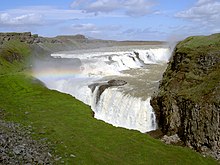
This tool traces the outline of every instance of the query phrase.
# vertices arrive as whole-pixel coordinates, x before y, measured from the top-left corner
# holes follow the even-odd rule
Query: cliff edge
[[[161,129],[163,133],[170,136],[176,134],[178,135],[185,145],[190,147],[204,154],[212,156],[220,160],[220,34],[214,34],[209,36],[201,36],[189,37],[177,44],[172,57],[160,83],[158,94],[152,98],[151,102],[156,114],[159,128]]]

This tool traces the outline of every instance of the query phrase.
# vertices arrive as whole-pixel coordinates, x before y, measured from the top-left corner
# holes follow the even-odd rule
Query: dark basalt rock
[[[32,36],[31,32],[27,32],[19,33],[13,32],[15,33],[0,33],[0,45],[4,43],[5,42],[12,40],[19,40],[20,42],[24,42],[29,44],[40,43],[46,43],[44,42],[51,43],[61,43],[61,41],[56,39],[48,38],[39,37],[37,34],[33,34]]]
[[[177,134],[187,147],[188,146],[206,155],[210,155],[217,159],[220,159],[220,34],[214,34],[216,35],[206,36],[190,37],[179,43],[176,47],[173,53],[173,56],[164,74],[160,85],[158,94],[151,99],[151,104],[156,114],[158,124],[163,133],[169,136]]]
[[[127,82],[123,80],[116,80],[112,79],[114,80],[109,80],[108,82],[100,83],[89,84],[91,85],[87,86],[91,89],[92,93],[94,92],[97,87],[98,89],[96,95],[96,102],[97,104],[100,99],[101,94],[106,90],[104,89],[110,88],[108,87],[118,86],[122,86],[126,84],[127,84]]]
[[[122,86],[126,84],[127,84],[127,82],[123,80],[110,80],[107,82],[109,86]]]
[[[16,124],[11,122],[7,122],[0,120],[0,164],[34,164],[53,164],[55,163],[54,158],[51,153],[52,153],[48,146],[45,142],[41,141],[37,141],[32,139],[29,131],[23,128],[18,124]]]
[[[13,52],[7,52],[11,55],[3,55],[4,59],[11,63],[14,61],[21,61],[22,60],[22,56],[17,53]]]
[[[90,84],[88,87],[91,89],[92,93],[93,93],[95,89],[99,84],[100,83],[93,83],[95,84]]]
[[[146,65],[142,59],[140,58],[139,53],[134,51],[134,53],[139,62],[144,66],[145,65]]]

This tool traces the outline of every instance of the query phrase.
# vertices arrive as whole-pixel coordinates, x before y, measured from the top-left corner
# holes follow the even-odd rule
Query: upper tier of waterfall
[[[138,130],[142,132],[146,132],[151,130],[155,130],[157,126],[154,112],[149,102],[151,96],[156,90],[158,86],[158,83],[161,78],[171,54],[171,49],[164,47],[147,47],[143,46],[135,47],[115,47],[76,51],[74,52],[63,52],[50,55],[56,59],[55,62],[47,61],[41,62],[41,65],[35,65],[34,74],[37,78],[44,82],[48,88],[53,89],[70,94],[87,104],[90,105],[94,113],[94,117],[102,120],[115,126]],[[109,84],[108,81],[117,80],[127,82],[122,84]]]

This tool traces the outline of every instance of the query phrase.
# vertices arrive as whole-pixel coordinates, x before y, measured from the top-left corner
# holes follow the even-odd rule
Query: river
[[[156,129],[157,125],[155,115],[150,103],[151,96],[157,91],[159,83],[166,68],[169,59],[171,55],[171,51],[167,46],[149,45],[133,46],[118,46],[102,48],[92,49],[78,50],[66,52],[62,52],[51,54],[52,57],[56,59],[55,62],[39,62],[34,65],[34,76],[41,80],[48,88],[58,90],[58,91],[70,94],[86,104],[90,105],[94,113],[94,117],[101,120],[118,127],[137,130],[144,133]],[[108,81],[115,80],[125,82],[120,85],[108,85]]]

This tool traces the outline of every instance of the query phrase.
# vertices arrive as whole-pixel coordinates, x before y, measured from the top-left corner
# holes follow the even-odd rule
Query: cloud
[[[194,35],[207,35],[212,33],[216,33],[220,32],[220,28],[219,30],[220,24],[220,2],[216,0],[198,0],[192,7],[184,11],[182,11],[178,13],[176,13],[175,17],[178,18],[189,21],[185,26],[177,28],[173,31],[177,31],[175,32],[178,33],[180,32],[185,34],[185,36]]]
[[[70,30],[74,32],[75,33],[86,33],[86,34],[90,33],[91,34],[98,33],[102,32],[100,30],[100,28],[99,28],[94,24],[86,23],[88,24],[75,24],[70,27]]]
[[[192,7],[187,10],[183,11],[180,12],[175,15],[176,17],[181,18],[188,20],[199,22],[203,24],[210,24],[210,23],[218,25],[220,24],[220,3],[219,1],[211,0],[198,0],[196,4]]]
[[[182,40],[186,38],[186,37],[200,35],[209,35],[214,33],[218,33],[220,32],[220,28],[213,25],[202,26],[199,24],[191,23],[193,24],[177,25],[176,25],[168,27],[169,29],[168,37],[167,40],[170,40],[170,37],[175,38],[179,40]]]
[[[11,14],[7,13],[4,13],[0,14],[0,25],[7,25],[11,26],[18,25],[42,25],[43,21],[42,15],[38,15],[33,13],[20,15],[18,16],[12,16]]]
[[[124,39],[127,39],[125,38],[132,40],[146,40],[147,37],[150,40],[164,40],[167,34],[167,33],[155,28],[147,27],[145,28],[130,28],[123,31],[120,36],[125,37]]]
[[[119,9],[119,0],[118,2],[114,0],[98,0],[94,2],[90,1],[81,0],[77,0],[73,2],[71,6],[73,8],[81,9],[87,12],[88,13],[94,13],[98,14],[98,12],[101,12],[108,13],[113,11]]]
[[[107,26],[98,26],[94,24],[90,23],[85,23],[87,24],[74,24],[68,28],[71,30],[77,32],[84,32],[97,33],[101,32],[112,31],[119,30],[120,28],[120,26],[113,25]]]
[[[103,13],[121,12],[129,16],[135,16],[133,17],[143,16],[150,13],[153,13],[152,8],[155,4],[151,1],[147,0],[94,0],[96,1],[90,0],[75,0],[71,5],[72,8],[75,9],[82,10],[87,13],[93,13],[96,15]]]
[[[157,29],[156,30],[152,28],[149,27],[145,28],[126,28],[122,26],[112,25],[108,25],[110,26],[104,25],[100,26],[90,23],[86,23],[84,24],[73,24],[72,26],[64,27],[61,29],[59,29],[63,32],[65,32],[68,34],[82,34],[87,36],[88,37],[103,39],[118,40],[146,40],[146,38],[149,38],[151,40],[162,40],[166,38],[167,33],[165,33]]]
[[[114,33],[119,26],[113,25],[109,25],[97,26],[93,24],[85,23],[80,25],[81,20],[85,20],[90,19],[94,21],[105,18],[123,17],[119,14],[111,14],[111,15],[103,13],[103,14],[94,17],[94,13],[86,13],[81,10],[67,9],[61,9],[51,6],[26,6],[22,7],[13,9],[8,9],[0,12],[0,31],[31,31],[35,33],[40,33],[40,35],[51,36],[57,35],[57,33],[65,34],[70,33],[68,34],[80,33],[87,34],[90,36],[96,37],[95,34],[97,34],[97,37],[104,38],[109,35],[104,35],[105,31],[109,33],[111,28]],[[78,24],[75,23],[78,22]],[[84,22],[86,21],[81,21]]]
[[[25,8],[21,8],[11,9],[3,11],[0,11],[0,25],[8,26],[13,25],[23,26],[32,25],[39,26],[46,25],[50,25],[58,23],[62,23],[66,21],[72,20],[76,20],[84,18],[94,17],[93,14],[86,13],[82,13],[82,11],[76,10],[60,9],[49,6],[26,6]]]
[[[122,27],[115,25],[103,26],[99,26],[91,23],[87,23],[83,24],[73,24],[70,26],[66,26],[61,28],[60,30],[62,33],[64,32],[68,34],[82,34],[87,36],[88,37],[104,39],[113,39],[115,37],[116,33],[116,31],[120,31],[120,28]]]
[[[173,26],[169,27],[170,30],[172,34],[175,34],[180,35],[184,37],[186,37],[192,35],[200,35],[204,34],[205,28],[206,27],[202,27],[199,25],[195,24],[195,25],[193,24],[191,25],[185,25]]]
[[[201,5],[213,2],[213,0],[198,0],[196,4],[199,5]]]

